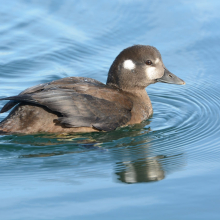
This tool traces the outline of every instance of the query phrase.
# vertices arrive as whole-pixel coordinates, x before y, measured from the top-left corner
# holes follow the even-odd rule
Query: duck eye
[[[152,65],[152,61],[151,60],[147,60],[145,63],[148,65]]]

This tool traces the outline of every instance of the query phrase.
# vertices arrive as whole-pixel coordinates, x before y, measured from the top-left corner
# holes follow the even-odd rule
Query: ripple
[[[166,93],[162,95],[157,93],[150,94],[155,111],[151,125],[151,129],[156,132],[153,136],[157,136],[157,142],[153,144],[155,148],[161,145],[161,141],[165,145],[169,145],[170,149],[177,147],[175,146],[181,147],[189,145],[193,147],[189,149],[193,149],[197,152],[197,156],[206,153],[207,145],[202,148],[201,143],[206,143],[210,142],[214,144],[212,146],[215,151],[219,152],[217,147],[218,143],[215,141],[218,139],[220,131],[219,109],[220,107],[218,86],[215,86],[214,81],[209,87],[204,81],[202,85],[201,81],[199,86],[189,87],[183,90],[173,93]],[[198,143],[198,145],[193,145],[193,143]],[[211,150],[209,145],[209,150]]]

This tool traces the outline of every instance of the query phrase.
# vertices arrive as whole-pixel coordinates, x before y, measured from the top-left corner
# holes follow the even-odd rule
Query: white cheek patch
[[[159,63],[160,59],[158,58],[156,58],[155,63],[155,64]]]
[[[133,61],[131,60],[125,60],[123,63],[123,67],[126,69],[130,70],[135,69],[136,66],[135,65]]]
[[[157,74],[156,67],[148,67],[146,70],[146,72],[147,76],[150,80],[155,79],[157,78]]]

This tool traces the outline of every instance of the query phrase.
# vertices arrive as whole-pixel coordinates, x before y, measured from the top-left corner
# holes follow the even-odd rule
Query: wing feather
[[[90,79],[91,82],[86,78],[77,77],[77,78],[72,77],[71,80],[67,78],[39,85],[25,90],[18,95],[1,99],[2,100],[12,100],[3,107],[2,111],[7,111],[15,105],[20,102],[33,103],[39,105],[45,106],[51,110],[59,113],[63,116],[58,118],[59,123],[66,127],[93,127],[100,130],[108,131],[113,130],[120,126],[124,125],[131,119],[131,113],[132,103],[123,96],[120,92],[110,89],[100,82]],[[116,99],[121,97],[121,100]]]

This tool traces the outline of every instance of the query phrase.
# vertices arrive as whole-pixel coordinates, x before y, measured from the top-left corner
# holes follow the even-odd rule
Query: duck
[[[182,85],[186,83],[172,73],[165,67],[160,53],[155,47],[147,45],[135,45],[127,48],[120,52],[113,62],[109,70],[106,84],[91,78],[81,77],[68,77],[30,87],[23,91],[18,95],[2,98],[0,100],[9,100],[2,108],[0,113],[4,113],[12,109],[8,116],[0,122],[0,133],[9,134],[17,133],[22,134],[45,133],[63,133],[111,131],[117,128],[140,123],[145,120],[151,117],[153,113],[152,104],[145,88],[150,85],[158,82]]]

